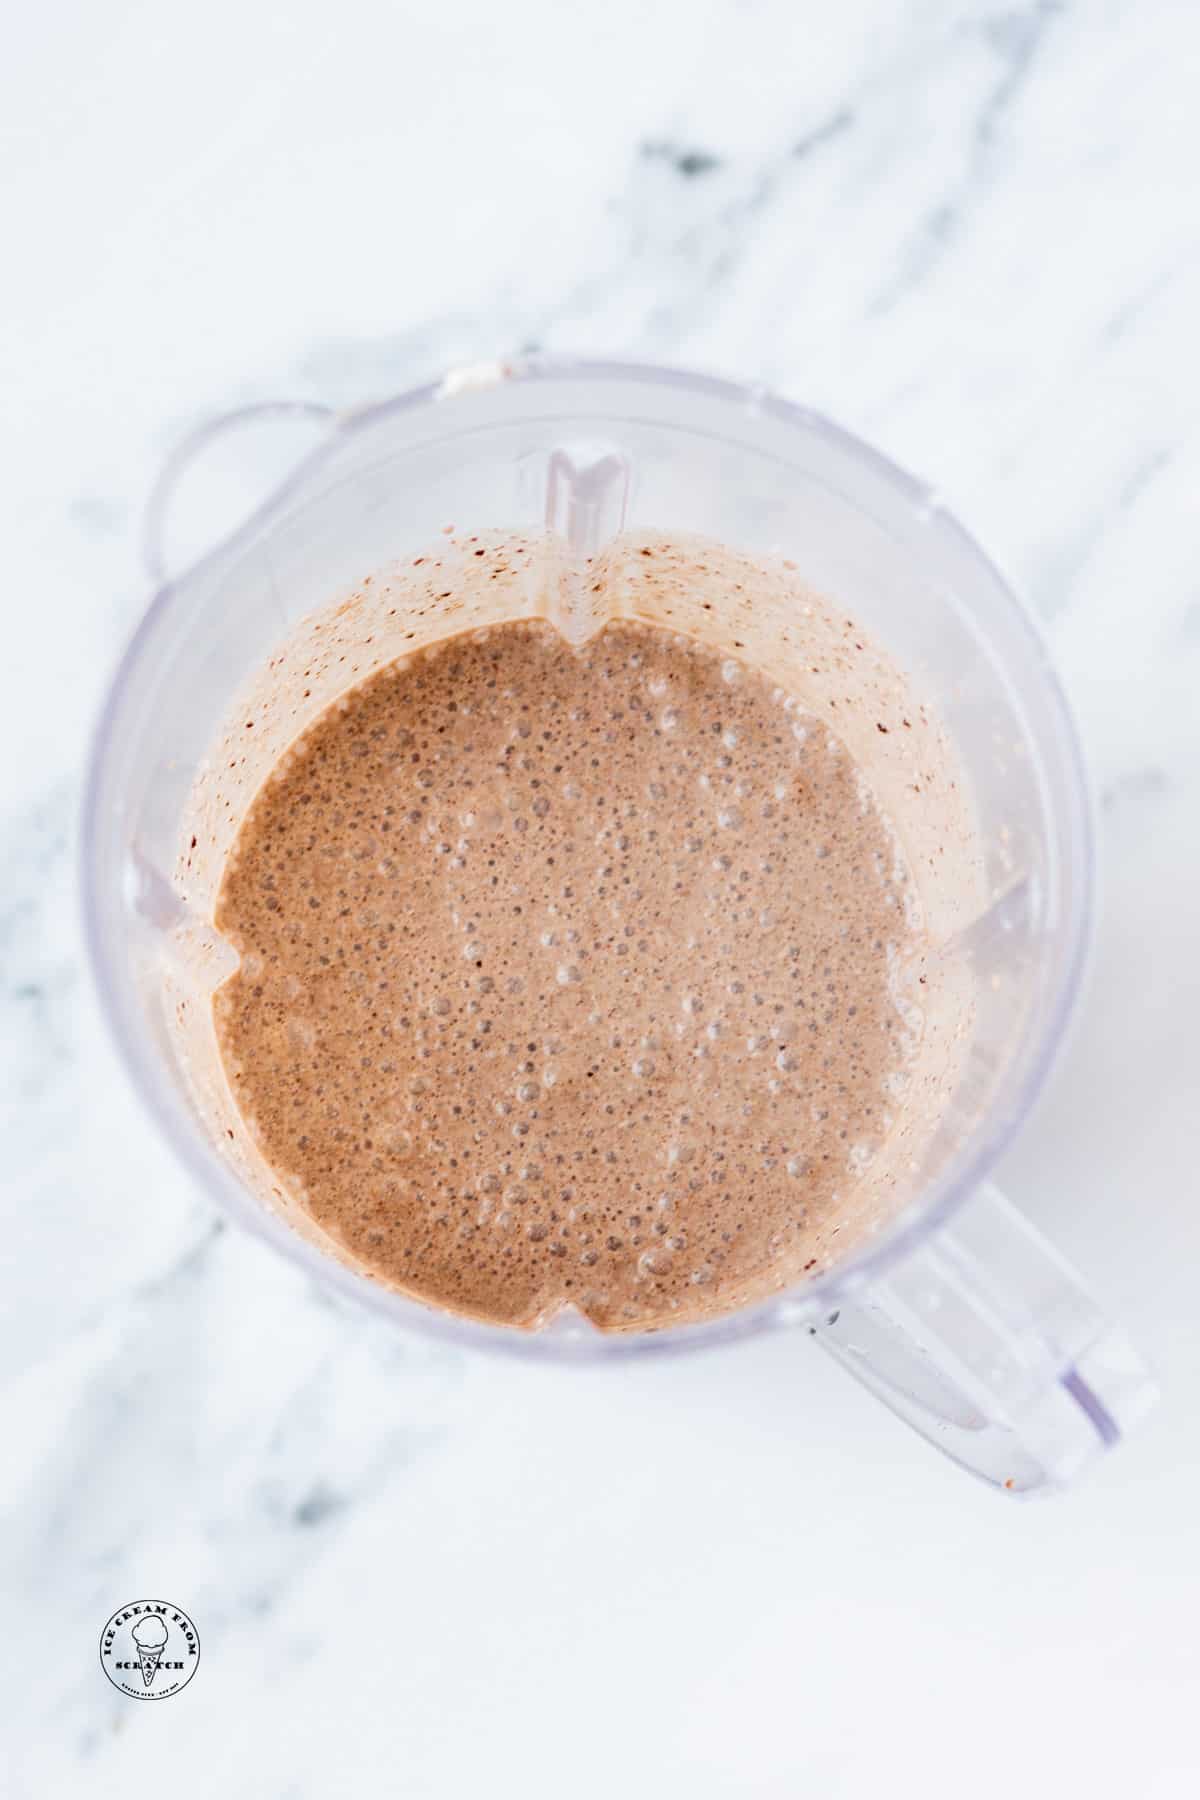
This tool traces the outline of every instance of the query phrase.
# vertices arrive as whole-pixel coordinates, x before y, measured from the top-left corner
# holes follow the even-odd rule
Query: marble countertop
[[[1180,1800],[1200,1782],[1193,1580],[1200,1508],[1200,1341],[1195,1163],[1200,885],[1200,372],[1195,345],[1200,306],[1200,23],[1172,0],[846,0],[835,9],[780,0],[618,0],[586,14],[543,0],[150,7],[145,0],[60,0],[13,21],[4,62],[2,445],[8,577],[0,880],[3,1220],[3,1792],[12,1796],[120,1795],[151,1781],[183,1800],[467,1795],[944,1796]],[[221,1222],[171,1159],[130,1092],[97,1019],[77,939],[72,842],[83,745],[104,677],[146,598],[137,538],[145,492],[177,435],[210,410],[279,395],[349,403],[395,391],[454,364],[529,347],[666,360],[766,382],[833,415],[936,484],[1018,583],[1048,634],[1080,719],[1098,798],[1104,886],[1093,974],[1068,1055],[1002,1173],[1140,1338],[1166,1389],[1159,1413],[1067,1501],[1008,1506],[955,1472],[803,1343],[785,1335],[640,1368],[536,1368],[394,1335]],[[186,1606],[204,1641],[198,1679],[169,1705],[135,1706],[104,1682],[95,1648],[106,1616],[146,1591]]]

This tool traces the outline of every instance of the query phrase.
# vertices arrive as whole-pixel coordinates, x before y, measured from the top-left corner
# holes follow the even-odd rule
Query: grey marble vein
[[[977,33],[1000,66],[978,95],[969,112],[955,179],[931,202],[911,230],[900,254],[900,267],[872,301],[872,312],[885,312],[931,274],[967,226],[970,214],[997,173],[998,142],[1029,78],[1054,20],[1066,10],[1057,0],[1037,0],[1032,7],[984,17]],[[960,34],[970,43],[977,29],[969,23]]]

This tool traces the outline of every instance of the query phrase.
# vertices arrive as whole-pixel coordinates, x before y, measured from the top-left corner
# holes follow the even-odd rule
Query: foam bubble
[[[663,1276],[669,1274],[673,1266],[673,1259],[667,1251],[655,1248],[643,1251],[638,1257],[637,1266],[640,1274],[644,1276]]]

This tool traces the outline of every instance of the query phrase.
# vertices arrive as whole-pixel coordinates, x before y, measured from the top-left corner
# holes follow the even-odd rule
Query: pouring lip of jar
[[[1037,625],[978,543],[918,480],[826,416],[759,386],[649,363],[536,355],[459,369],[388,399],[333,416],[332,437],[301,458],[291,473],[242,524],[183,572],[162,582],[136,625],[106,689],[89,743],[80,812],[77,875],[86,956],[102,1013],[132,1086],[173,1152],[197,1183],[215,1194],[227,1213],[311,1274],[397,1323],[467,1346],[584,1361],[729,1343],[780,1327],[819,1320],[836,1304],[888,1272],[952,1216],[989,1174],[1029,1115],[1057,1059],[1082,986],[1094,927],[1094,822],[1083,754],[1070,709]],[[134,686],[142,650],[164,616],[181,581],[249,544],[269,520],[284,510],[349,431],[452,402],[455,395],[518,384],[636,384],[687,393],[813,435],[872,473],[924,531],[973,564],[988,582],[1027,647],[1029,668],[1042,688],[1065,782],[1050,845],[1052,878],[1066,864],[1073,879],[1059,925],[1064,943],[1042,1007],[1041,1029],[1022,1051],[1024,1066],[1007,1102],[881,1234],[855,1251],[845,1263],[713,1321],[604,1333],[583,1320],[526,1330],[475,1320],[378,1285],[315,1247],[253,1199],[205,1142],[137,1027],[128,994],[123,996],[113,940],[119,928],[117,895],[97,879],[102,861],[111,744],[117,720]],[[1056,904],[1065,897],[1062,875],[1048,883]]]

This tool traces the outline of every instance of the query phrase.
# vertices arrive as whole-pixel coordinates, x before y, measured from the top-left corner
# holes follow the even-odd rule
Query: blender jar
[[[694,1348],[757,1330],[802,1328],[960,1464],[1009,1492],[1059,1487],[1120,1435],[1153,1398],[1153,1385],[1133,1350],[1042,1236],[986,1180],[1044,1083],[1079,985],[1091,908],[1093,846],[1076,734],[1041,642],[1001,578],[931,492],[829,422],[760,390],[656,368],[533,359],[465,371],[382,404],[339,415],[315,406],[253,408],[203,429],[171,462],[148,510],[148,557],[158,589],[112,681],[93,745],[85,803],[82,874],[87,939],[104,1010],[136,1086],[183,1161],[219,1204],[311,1271],[403,1324],[486,1346],[582,1360]],[[937,1133],[908,1175],[893,1213],[827,1272],[726,1317],[645,1332],[603,1334],[571,1312],[530,1333],[459,1318],[382,1287],[337,1259],[310,1220],[228,1153],[214,1081],[197,1078],[204,1057],[178,1028],[180,994],[192,996],[191,1030],[212,1033],[205,1003],[233,956],[175,880],[183,822],[201,770],[234,700],[305,620],[371,573],[423,550],[450,526],[538,535],[549,555],[577,568],[638,529],[704,537],[749,558],[783,558],[897,658],[937,710],[969,787],[980,862],[970,901],[942,919],[943,953],[969,974],[976,1000],[972,1035]],[[180,576],[165,576],[160,545],[177,476],[214,433],[267,418],[321,424],[326,434],[256,514]],[[343,637],[352,654],[313,688],[310,717],[388,656],[365,617]],[[233,806],[211,845],[209,892],[241,816]],[[556,617],[569,636],[592,626],[582,597]],[[529,585],[508,594],[509,617],[539,604]],[[462,627],[447,617],[429,639]]]

